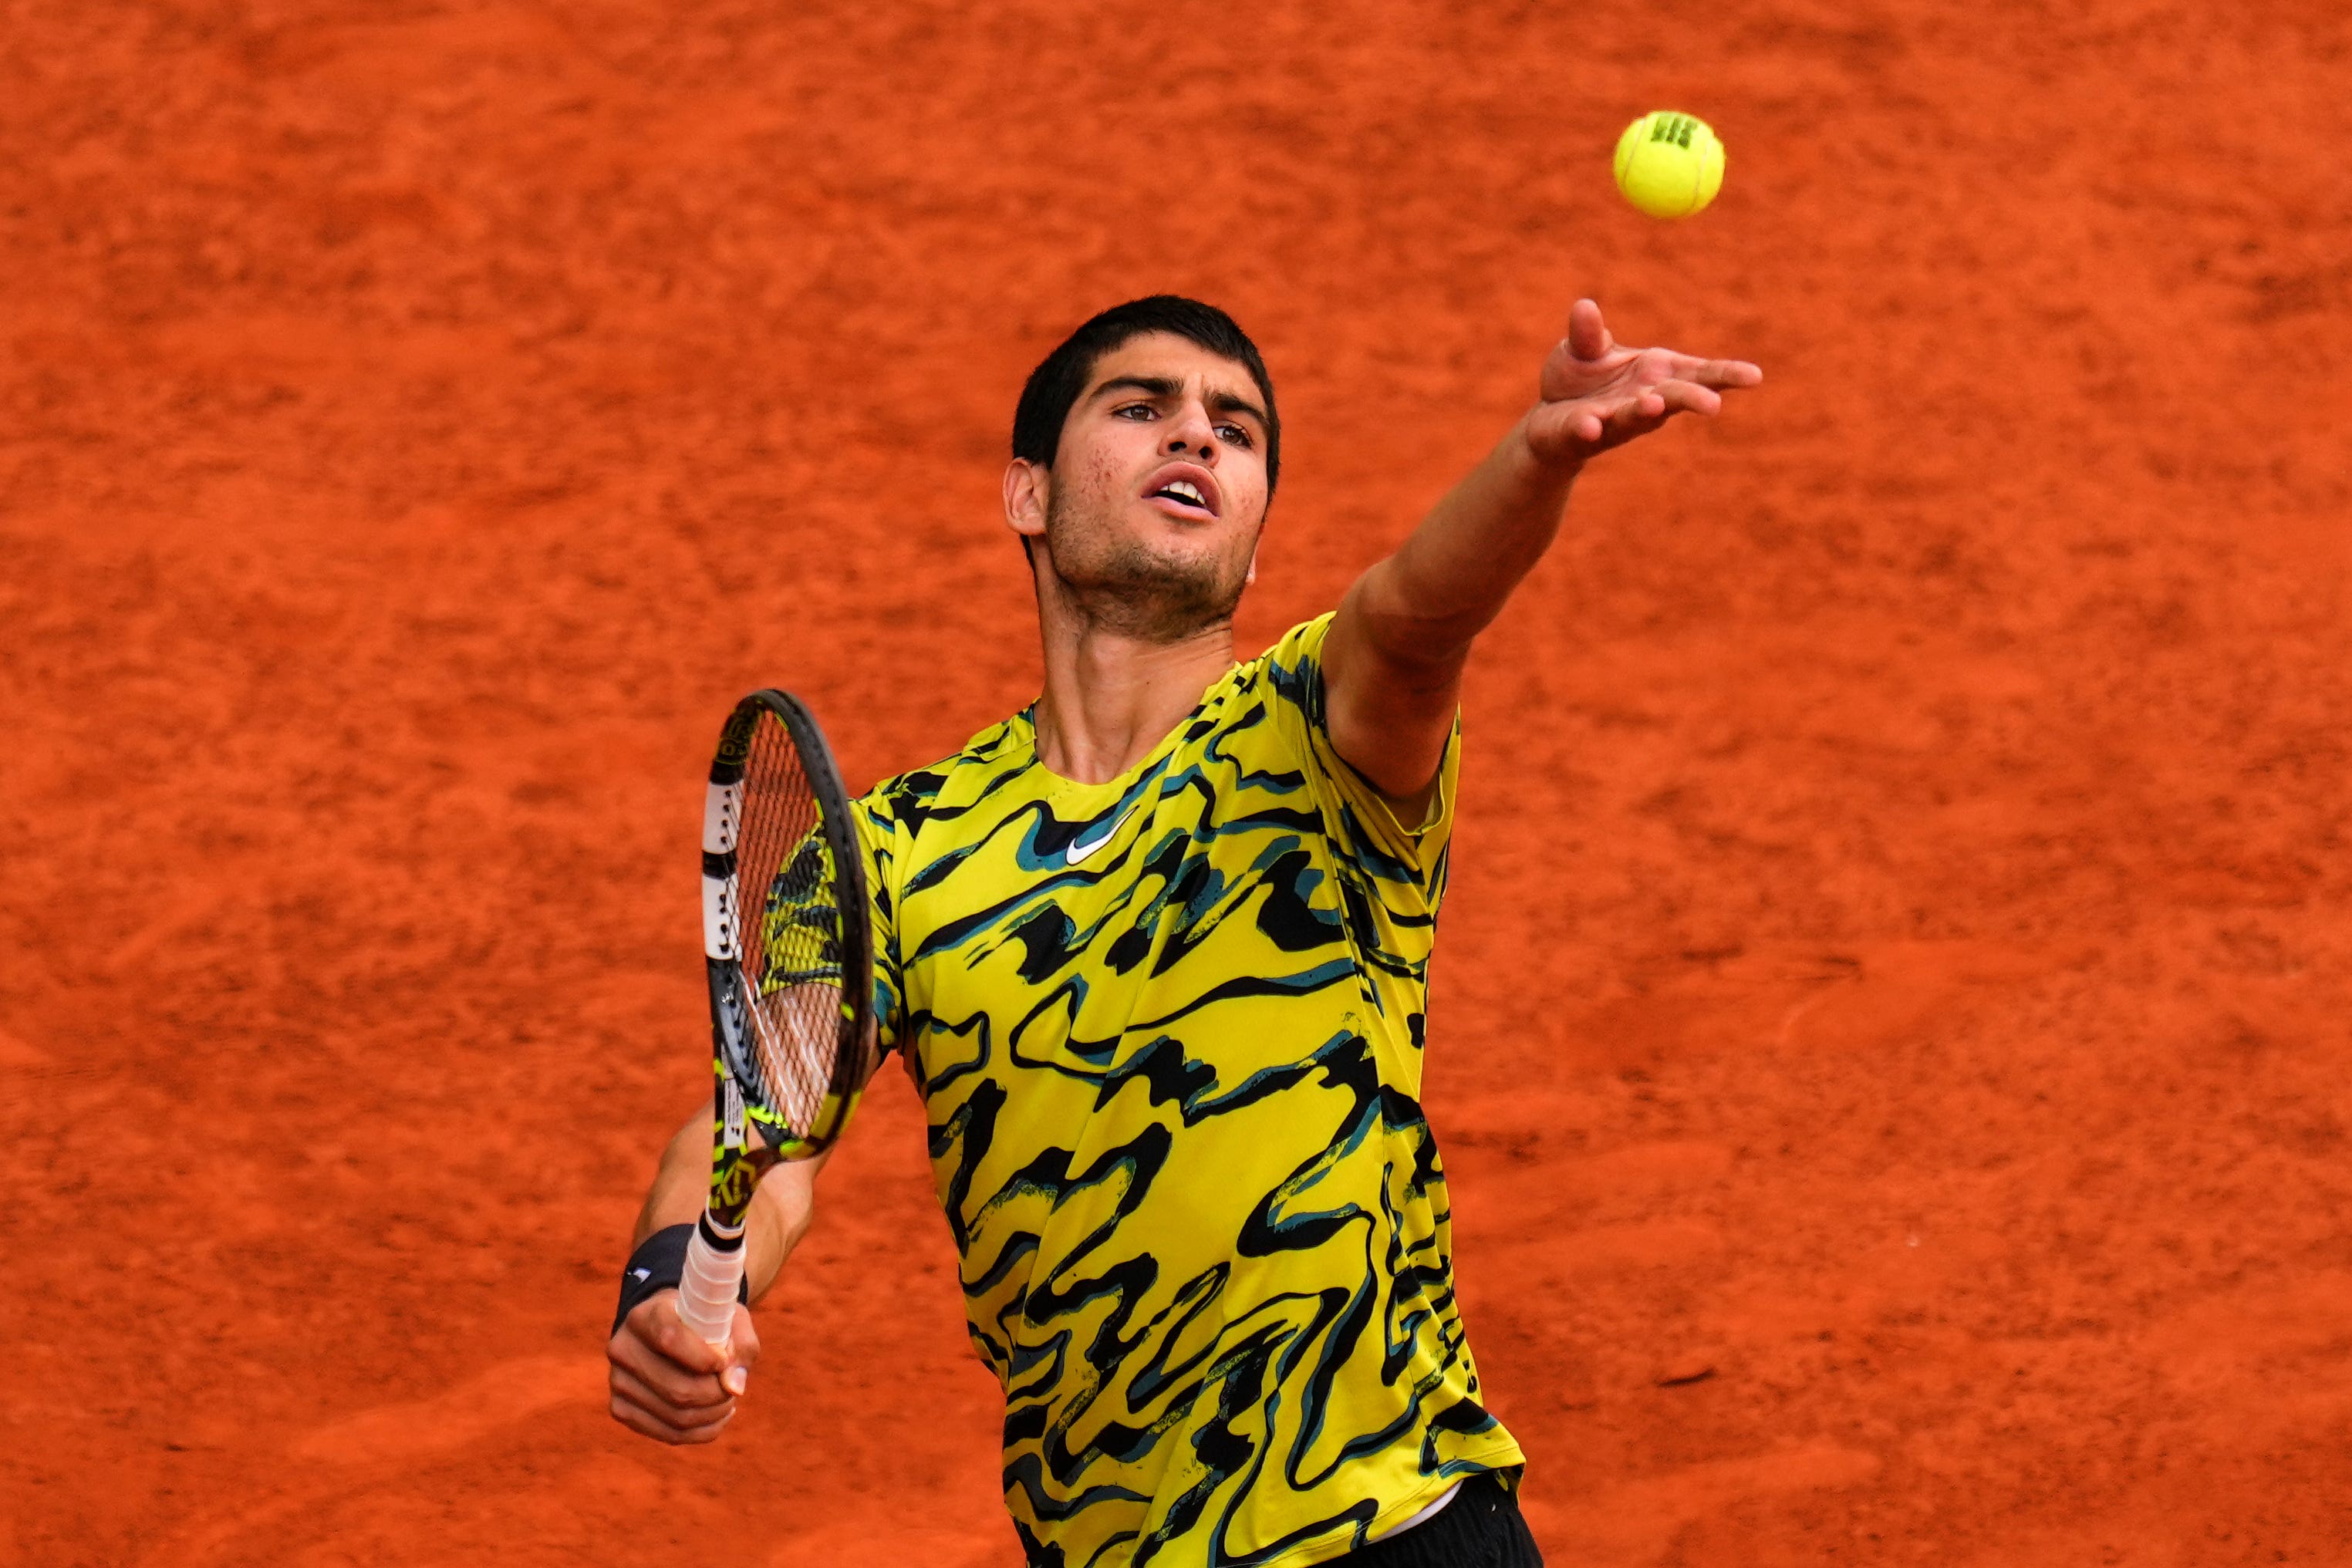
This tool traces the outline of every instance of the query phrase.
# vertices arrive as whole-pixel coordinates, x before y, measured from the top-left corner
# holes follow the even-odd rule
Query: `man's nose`
[[[1213,465],[1216,455],[1213,425],[1202,405],[1187,404],[1172,422],[1165,438],[1165,448],[1171,455],[1190,456],[1205,465]]]

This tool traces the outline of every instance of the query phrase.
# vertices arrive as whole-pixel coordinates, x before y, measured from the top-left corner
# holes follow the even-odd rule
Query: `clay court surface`
[[[1595,294],[1622,337],[1760,361],[1767,387],[1606,462],[1473,673],[1454,880],[1434,969],[1428,1106],[1454,1175],[1460,1288],[1494,1406],[1532,1455],[1526,1505],[1555,1568],[2320,1564],[2352,1562],[2352,26],[2335,4],[1241,6],[34,3],[0,10],[0,1144],[9,1285],[0,1310],[0,1560],[34,1565],[768,1563],[1013,1568],[995,1481],[995,1385],[969,1356],[913,1096],[887,1080],[830,1173],[819,1228],[760,1320],[768,1352],[726,1443],[672,1453],[606,1418],[601,1347],[630,1220],[659,1141],[706,1089],[693,842],[714,727],[747,687],[792,685],[825,716],[853,785],[939,757],[1036,690],[1028,592],[995,496],[1020,377],[1087,313],[1160,288],[1223,302],[1267,349],[1290,436],[1244,650],[1328,606],[1517,415],[1572,298]],[[1617,129],[1658,106],[1705,114],[1731,149],[1720,202],[1684,226],[1642,219],[1607,183]],[[710,1537],[708,1509],[754,1497],[757,1525]]]

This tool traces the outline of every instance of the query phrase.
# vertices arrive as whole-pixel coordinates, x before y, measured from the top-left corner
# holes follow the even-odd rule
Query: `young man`
[[[877,1011],[926,1104],[936,1186],[958,1247],[971,1343],[1005,1386],[1005,1498],[1031,1563],[1061,1565],[1533,1565],[1540,1560],[1512,1500],[1524,1457],[1485,1406],[1452,1289],[1445,1180],[1421,1107],[1425,981],[1452,821],[1458,685],[1474,641],[1554,538],[1574,476],[1590,458],[1762,379],[1754,365],[1616,347],[1590,300],[1541,367],[1538,402],[1392,556],[1363,573],[1335,612],[1294,628],[1257,659],[1236,663],[1230,632],[1278,473],[1280,422],[1259,352],[1222,311],[1160,296],[1098,315],[1038,366],[1017,408],[1004,514],[1030,555],[1045,659],[1042,697],[939,764],[881,783],[859,803],[877,922]],[[701,1111],[672,1140],[638,1224],[639,1247],[609,1351],[614,1417],[664,1442],[710,1441],[731,1416],[759,1344],[743,1309],[725,1354],[685,1332],[665,1283],[705,1196],[710,1132]],[[759,1189],[750,1242],[750,1291],[764,1292],[809,1222],[820,1160],[780,1167]]]

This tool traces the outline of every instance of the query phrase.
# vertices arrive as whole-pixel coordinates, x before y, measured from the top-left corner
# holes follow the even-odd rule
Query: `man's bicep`
[[[1419,821],[1435,789],[1459,702],[1463,658],[1417,659],[1413,653],[1415,626],[1397,610],[1387,560],[1370,569],[1346,594],[1325,637],[1322,653],[1326,726],[1334,749],[1342,760],[1390,800],[1403,822]]]

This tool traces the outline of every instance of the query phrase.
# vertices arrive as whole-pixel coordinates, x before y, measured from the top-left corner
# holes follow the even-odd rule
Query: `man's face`
[[[1041,540],[1054,573],[1091,619],[1132,635],[1171,641],[1229,620],[1250,574],[1267,502],[1263,399],[1246,368],[1174,334],[1136,337],[1101,358],[1066,418],[1050,474],[1016,463],[1008,479],[1008,505],[1015,528]],[[1024,489],[1016,476],[1024,468],[1044,494]],[[1027,527],[1019,497],[1028,497]]]

